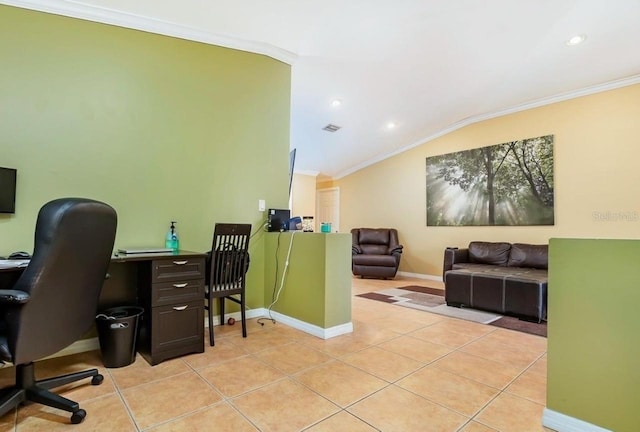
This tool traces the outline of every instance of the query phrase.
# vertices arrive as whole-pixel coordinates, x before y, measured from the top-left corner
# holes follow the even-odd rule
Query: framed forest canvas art
[[[534,138],[523,139],[496,145],[430,157],[426,158],[427,226],[440,226],[497,225],[503,226],[522,225],[554,225],[554,159],[553,155],[554,135],[547,135]]]

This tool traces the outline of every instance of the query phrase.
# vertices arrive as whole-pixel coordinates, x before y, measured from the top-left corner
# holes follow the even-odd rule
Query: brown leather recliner
[[[403,246],[399,244],[397,230],[386,228],[356,228],[351,230],[352,238],[352,273],[357,276],[379,278],[394,278],[398,269]]]

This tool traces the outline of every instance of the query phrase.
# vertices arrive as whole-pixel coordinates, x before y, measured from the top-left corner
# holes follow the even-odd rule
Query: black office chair
[[[116,211],[106,204],[92,200],[77,198],[65,198],[49,202],[40,209],[36,223],[34,252],[31,261],[11,290],[0,290],[0,307],[4,312],[4,319],[0,326],[0,360],[14,363],[17,383],[12,387],[3,389],[0,399],[0,417],[24,402],[31,401],[71,412],[71,423],[77,424],[84,420],[86,412],[80,408],[78,403],[58,395],[48,390],[82,379],[92,377],[91,383],[98,386],[104,379],[95,369],[37,381],[35,377],[33,362],[58,352],[83,336],[94,322],[100,293],[109,265],[114,243],[117,221]]]
[[[214,347],[213,312],[213,298],[219,298],[220,325],[224,325],[225,298],[240,305],[243,338],[247,336],[245,310],[245,278],[250,259],[248,249],[251,230],[251,224],[231,224],[215,223],[211,255],[207,262],[208,271],[206,277],[205,300],[205,308],[208,312],[209,325],[210,345]],[[231,296],[239,294],[239,299]]]

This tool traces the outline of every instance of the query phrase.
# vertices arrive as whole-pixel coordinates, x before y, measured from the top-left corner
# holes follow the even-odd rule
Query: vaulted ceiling
[[[470,123],[514,111],[629,84],[640,83],[640,0],[325,0],[321,2],[306,0],[80,0],[2,0],[2,3],[13,4],[199,40],[265,54],[292,65],[291,147],[297,149],[296,170],[337,178]],[[587,36],[581,44],[571,46],[565,43],[574,35]],[[334,133],[322,130],[328,123],[342,127]]]

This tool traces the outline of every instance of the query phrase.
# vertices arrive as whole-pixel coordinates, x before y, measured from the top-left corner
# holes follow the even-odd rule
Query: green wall
[[[549,290],[547,408],[552,410],[616,432],[636,432],[640,423],[640,322],[637,311],[640,300],[640,240],[609,240],[551,239],[550,244]]]
[[[325,235],[325,275],[324,273],[326,291],[325,298],[325,324],[327,328],[351,322],[352,278],[351,268],[352,262],[352,237],[350,233],[334,234],[316,234],[321,236]]]
[[[268,233],[265,246],[266,261],[265,284],[265,308],[277,297],[273,310],[282,314],[314,325],[326,329],[351,322],[351,234],[286,233]],[[291,250],[286,271],[284,284],[280,290],[290,245]]]
[[[123,28],[0,5],[0,166],[18,168],[16,214],[0,216],[0,256],[15,250],[32,250],[34,225],[38,209],[49,200],[64,196],[83,196],[105,201],[116,209],[120,218],[115,246],[161,246],[170,220],[176,220],[182,249],[208,251],[215,222],[250,222],[256,231],[266,216],[257,210],[258,199],[266,199],[267,207],[286,208],[288,200],[288,169],[290,105],[290,66],[265,56]],[[252,267],[249,274],[250,286],[248,300],[252,307],[262,306],[264,237],[261,233],[252,239]]]

